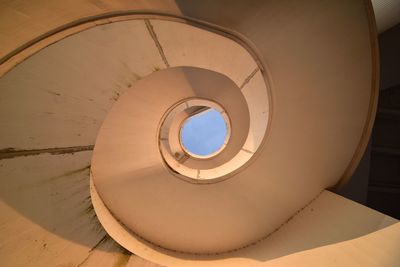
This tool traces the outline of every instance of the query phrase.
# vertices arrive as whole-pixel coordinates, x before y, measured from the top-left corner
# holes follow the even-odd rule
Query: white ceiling
[[[400,23],[400,0],[372,0],[372,4],[374,9],[376,20],[378,30],[379,34],[385,31],[399,23]]]

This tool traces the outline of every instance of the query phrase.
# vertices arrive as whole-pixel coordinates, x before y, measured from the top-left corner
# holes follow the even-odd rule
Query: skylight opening
[[[227,123],[221,113],[213,108],[206,108],[206,110],[189,117],[183,124],[180,133],[180,139],[183,149],[191,155],[201,157],[210,157],[215,155],[223,149],[228,138],[228,128]]]

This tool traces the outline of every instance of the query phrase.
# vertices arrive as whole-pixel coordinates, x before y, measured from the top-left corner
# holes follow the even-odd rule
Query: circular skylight
[[[228,133],[227,124],[224,118],[220,112],[212,108],[205,107],[200,112],[190,117],[184,122],[180,132],[180,140],[184,150],[193,156],[206,157],[213,156],[223,149],[226,142]]]

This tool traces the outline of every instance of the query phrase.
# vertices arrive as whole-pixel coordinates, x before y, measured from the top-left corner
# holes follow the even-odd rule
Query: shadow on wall
[[[95,248],[112,252],[117,244],[113,246],[98,246],[108,237],[97,219],[90,200],[89,179],[91,152],[80,152],[75,154],[55,155],[43,155],[14,158],[0,161],[0,174],[1,179],[0,196],[6,207],[1,209],[4,222],[1,229],[6,233],[12,229],[19,229],[15,235],[3,235],[2,242],[12,244],[24,239],[24,247],[37,245],[34,239],[49,239],[49,232],[63,238],[85,246],[89,249]],[[353,207],[359,205],[324,190],[321,195],[291,219],[283,224],[281,228],[256,244],[232,253],[231,257],[251,258],[262,262],[306,250],[340,242],[363,236],[396,222],[383,215],[364,207],[355,217]],[[225,258],[225,254],[199,258],[205,260]],[[186,259],[199,259],[198,255],[188,255],[179,256]],[[342,218],[351,218],[344,221]],[[42,230],[38,231],[38,225]],[[22,220],[21,215],[26,219]]]
[[[8,207],[2,209],[3,224],[2,229],[7,234],[2,236],[3,242],[7,243],[7,239],[14,240],[26,240],[29,236],[32,241],[42,238],[47,239],[47,231],[91,248],[106,235],[96,216],[91,202],[89,188],[89,179],[91,151],[73,154],[55,155],[47,154],[0,160],[0,175],[1,179],[0,194],[1,199]],[[19,229],[15,235],[9,235],[7,229]],[[38,224],[43,231],[36,232]],[[22,220],[19,215],[24,216],[28,221]],[[31,232],[39,237],[30,236]]]

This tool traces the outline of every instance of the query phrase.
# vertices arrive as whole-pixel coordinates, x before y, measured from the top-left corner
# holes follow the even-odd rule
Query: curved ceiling
[[[99,228],[86,230],[96,224],[86,214],[93,211],[87,189],[88,179],[68,180],[59,177],[75,177],[89,170],[90,152],[79,152],[93,149],[94,142],[105,117],[130,117],[140,107],[151,111],[131,117],[144,127],[127,126],[126,121],[107,119],[100,133],[117,128],[123,132],[132,131],[132,142],[123,143],[111,136],[99,138],[102,150],[96,147],[92,170],[92,200],[100,220],[110,235],[134,253],[162,264],[181,266],[201,260],[202,265],[227,264],[241,266],[251,264],[305,249],[304,247],[293,249],[296,240],[284,251],[264,249],[275,242],[269,238],[302,210],[325,201],[324,207],[341,202],[323,190],[346,181],[356,166],[370,134],[377,98],[375,34],[368,4],[362,1],[325,2],[313,1],[301,6],[291,2],[236,2],[222,12],[223,2],[155,2],[153,6],[141,1],[129,3],[81,2],[76,14],[65,12],[52,20],[42,15],[60,8],[47,3],[39,16],[50,24],[26,27],[4,45],[0,84],[3,102],[0,109],[2,155],[7,158],[1,194],[7,216],[20,219],[21,225],[7,223],[4,229],[8,234],[23,226],[31,230],[38,224],[44,231],[27,237],[40,235],[53,240],[52,245],[71,240],[73,244],[98,247]],[[243,153],[254,153],[254,159],[227,179],[217,183],[191,184],[170,174],[164,164],[158,164],[153,170],[151,164],[162,159],[160,154],[146,161],[150,155],[143,149],[140,159],[135,150],[143,139],[158,152],[157,126],[166,112],[181,98],[167,102],[175,94],[168,94],[169,77],[162,74],[184,66],[202,67],[225,74],[248,101],[249,113],[258,115],[255,121],[248,120],[250,130],[256,124],[255,142],[249,142]],[[163,92],[151,92],[160,88],[137,89],[151,76],[163,77]],[[359,215],[365,214],[374,225],[385,226],[394,222],[370,211],[360,210]],[[191,241],[190,231],[184,233],[184,224],[200,229],[193,237],[201,248],[184,250]],[[121,174],[117,183],[110,178],[101,185],[97,176],[112,172]],[[130,234],[140,222],[144,235],[159,233],[147,240]],[[3,35],[9,36],[13,23],[25,24],[23,12],[16,21],[5,25]],[[56,25],[62,25],[72,20],[76,22],[42,36],[44,29]],[[124,222],[122,202],[138,212],[129,212],[129,224]],[[199,82],[183,71],[183,81],[194,88]],[[102,18],[95,14],[129,8],[126,14],[110,14]],[[269,101],[263,101],[252,92],[266,91],[265,85],[269,91]],[[5,176],[14,172],[19,163],[23,166],[15,180]],[[113,161],[119,150],[125,152],[126,161]],[[70,166],[73,170],[60,176],[55,169]],[[348,238],[365,234],[364,227],[360,231],[344,236]],[[220,233],[217,245],[208,251],[210,244]],[[11,13],[29,7],[28,3],[12,9]],[[270,128],[258,127],[260,121],[268,121]],[[70,245],[71,250],[84,254],[80,248]],[[33,41],[25,46],[20,46],[30,36]],[[227,115],[233,117],[234,107],[229,107]],[[206,218],[204,227],[198,223],[199,218]],[[173,225],[182,213],[184,221]],[[217,254],[228,249],[233,254]],[[79,232],[89,237],[82,241]],[[195,254],[180,253],[174,250],[188,251]],[[86,20],[78,20],[87,15],[93,16]],[[41,173],[52,174],[47,180]],[[148,126],[153,130],[139,132]],[[17,156],[36,155],[24,159]],[[50,161],[55,167],[46,169]],[[40,212],[40,204],[48,207]],[[49,152],[60,156],[42,155]],[[125,99],[130,95],[135,96],[129,101]],[[98,154],[103,161],[98,165]],[[16,246],[8,245],[10,251]],[[6,237],[12,242],[12,235]]]

